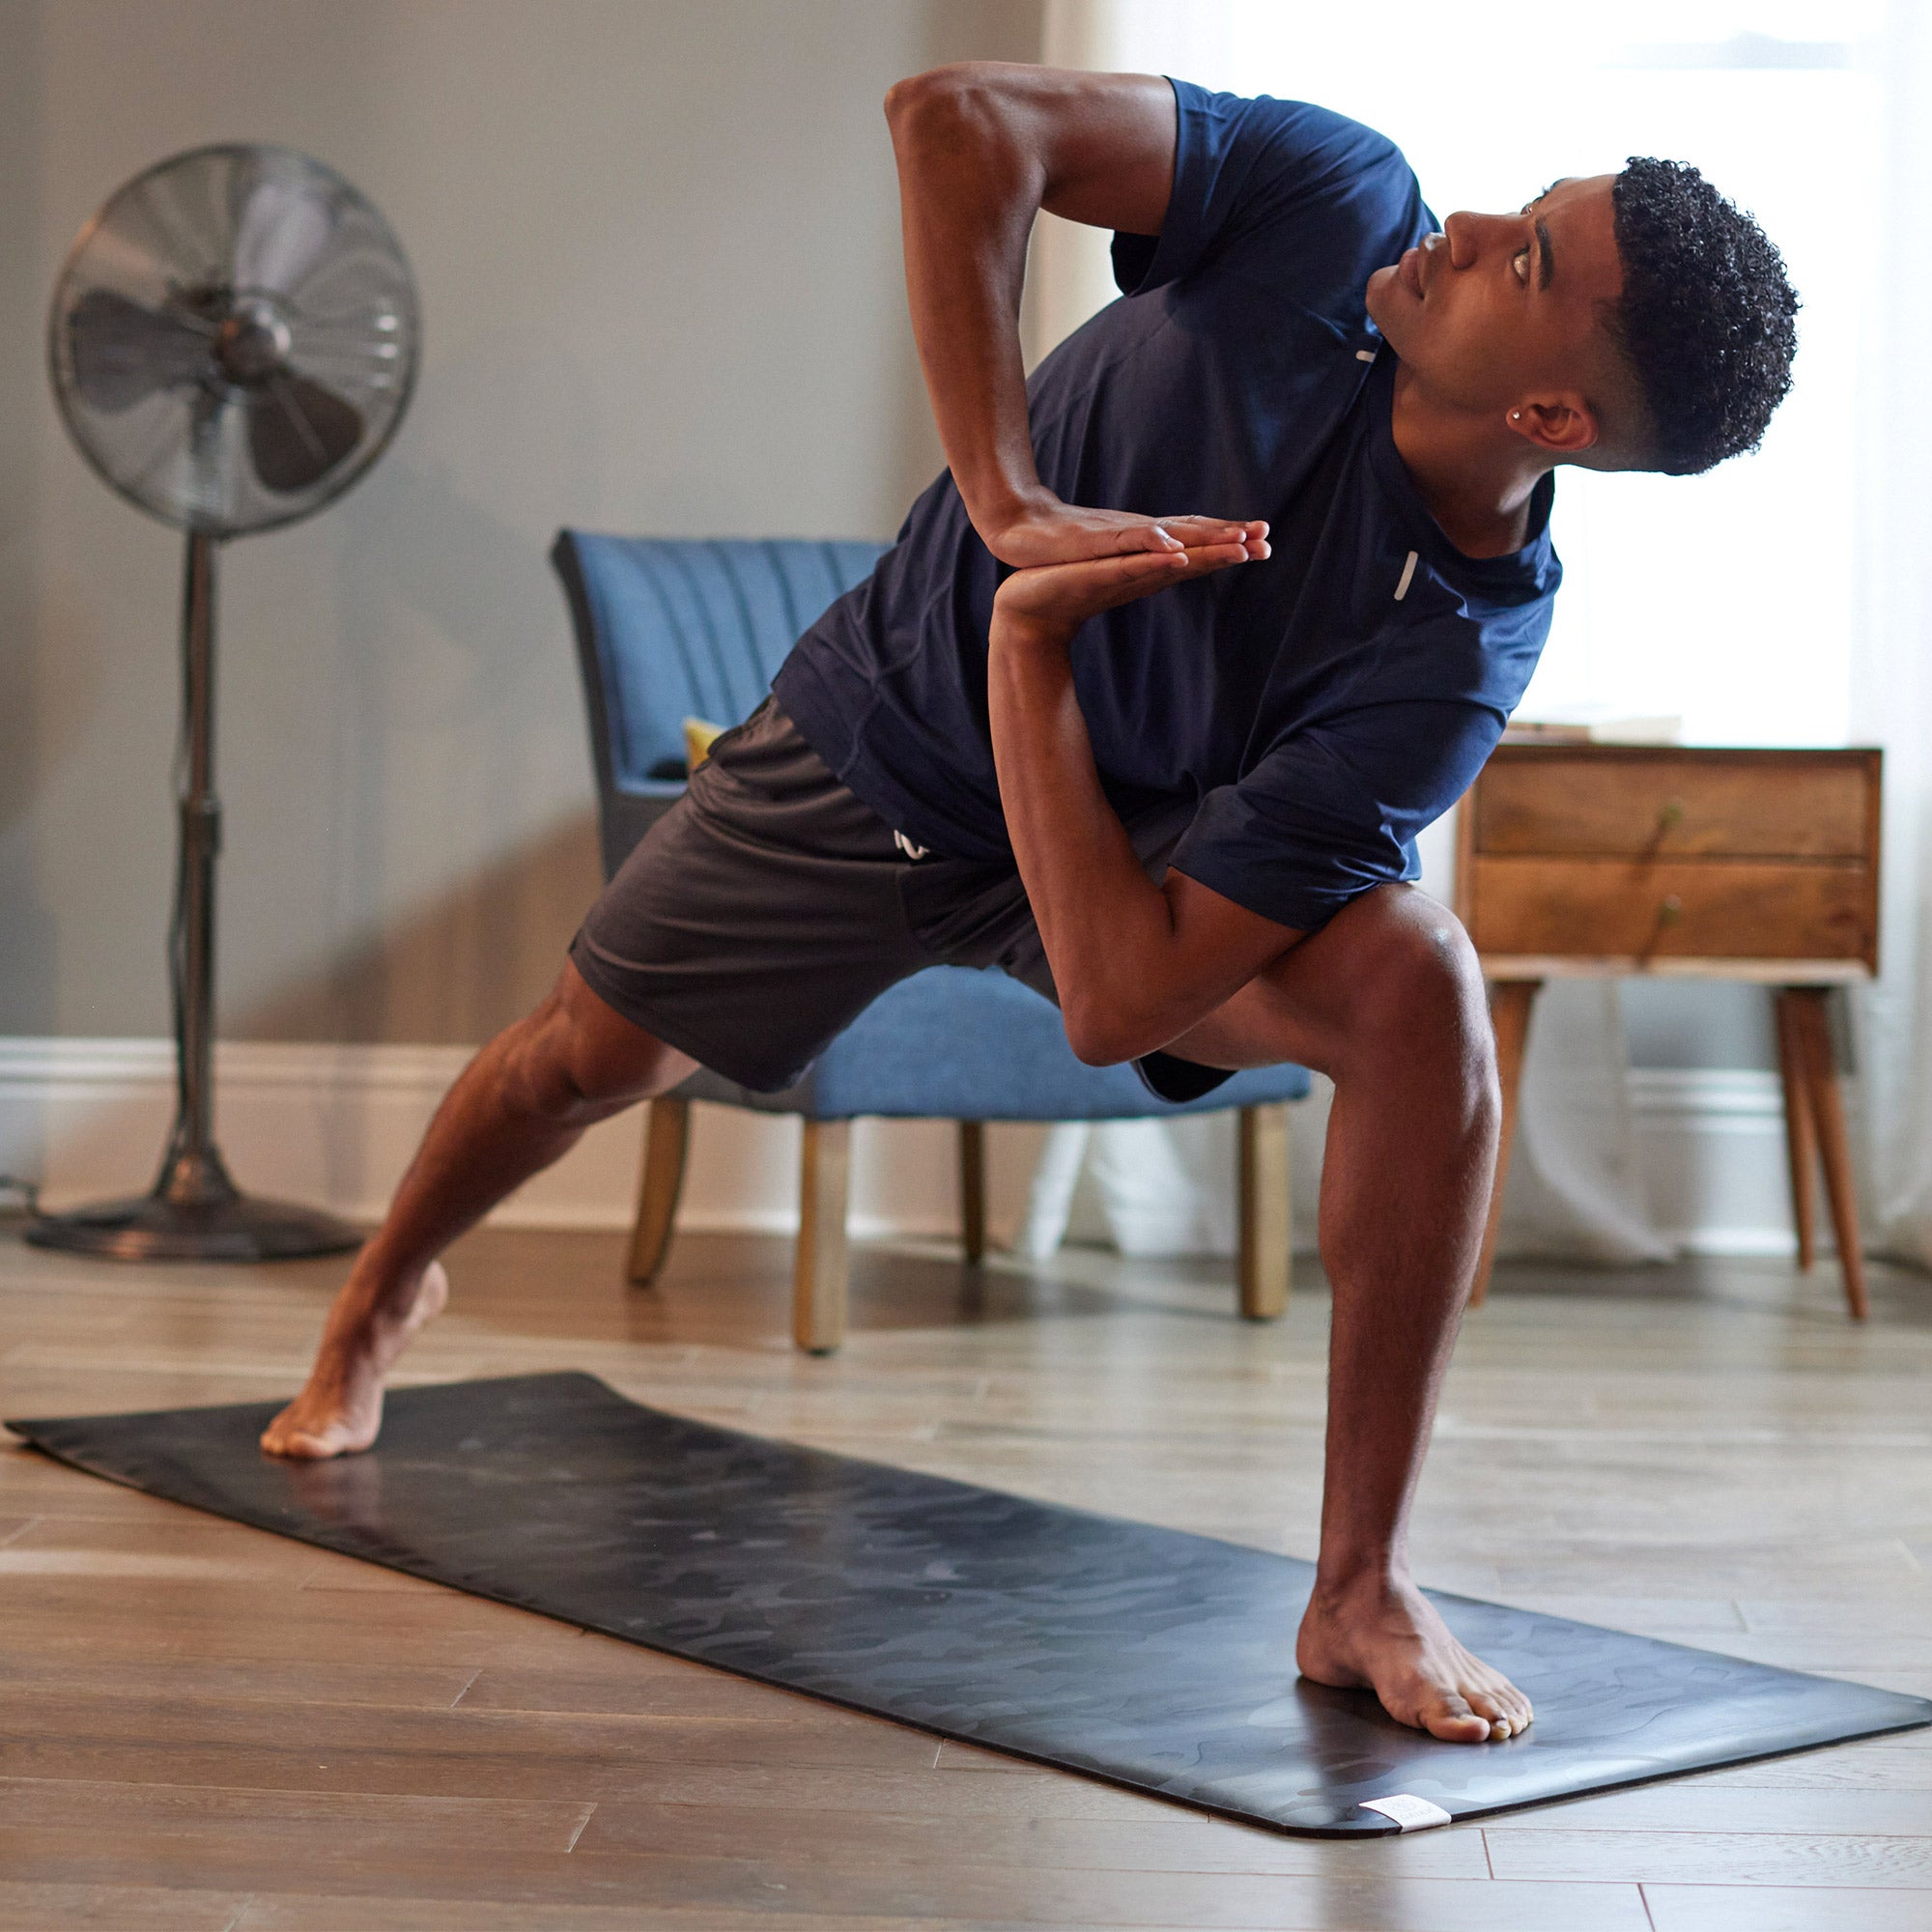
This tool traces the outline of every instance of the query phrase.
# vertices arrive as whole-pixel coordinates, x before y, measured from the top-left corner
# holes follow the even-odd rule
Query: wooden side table
[[[1642,974],[1751,981],[1775,988],[1794,1216],[1803,1269],[1815,1259],[1812,1168],[1821,1161],[1852,1316],[1864,1318],[1866,1298],[1846,1131],[1828,1027],[1829,990],[1877,972],[1882,753],[1877,750],[1762,750],[1504,743],[1492,756],[1460,808],[1456,904],[1490,979],[1504,1106],[1497,1172],[1473,1301],[1487,1293],[1517,1117],[1518,1090],[1534,994],[1547,978]]]

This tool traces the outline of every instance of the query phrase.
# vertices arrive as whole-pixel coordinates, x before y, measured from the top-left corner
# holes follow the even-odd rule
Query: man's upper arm
[[[1149,235],[1160,234],[1172,192],[1178,124],[1175,97],[1169,81],[1157,75],[1047,71],[1042,73],[1054,93],[1042,208],[1063,218],[1100,228]]]
[[[961,63],[929,71],[897,83],[887,96],[887,114],[895,131],[929,128],[949,145],[961,128],[993,133],[1037,167],[1042,208],[1087,225],[1158,235],[1172,189],[1178,121],[1173,88],[1159,75],[1099,73],[1013,64]]]
[[[1196,1026],[1301,938],[1303,934],[1259,914],[1178,870],[1170,870],[1160,889],[1168,907],[1172,941],[1165,947],[1136,958],[1131,981],[1123,988],[1118,979],[1084,986],[1063,962],[1052,961],[1068,1037],[1080,1057],[1094,1064],[1115,1064],[1155,1049]]]

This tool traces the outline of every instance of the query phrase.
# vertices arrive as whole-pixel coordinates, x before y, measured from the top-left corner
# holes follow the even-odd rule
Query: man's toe
[[[1451,1742],[1480,1742],[1491,1736],[1492,1724],[1489,1719],[1478,1714],[1463,1697],[1452,1694],[1436,1703],[1425,1718],[1424,1728],[1438,1739]]]
[[[1513,1735],[1517,1727],[1512,1710],[1503,1698],[1478,1692],[1468,1699],[1470,1707],[1476,1716],[1484,1721],[1492,1739],[1503,1739]]]
[[[1499,1685],[1491,1701],[1495,1716],[1508,1721],[1514,1731],[1520,1732],[1529,1724],[1532,1713],[1529,1701],[1513,1684],[1504,1682]]]

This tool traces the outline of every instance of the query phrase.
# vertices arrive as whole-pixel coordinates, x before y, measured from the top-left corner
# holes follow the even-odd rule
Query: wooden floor
[[[1383,1928],[1408,1932],[1899,1932],[1932,1927],[1932,1733],[1838,1748],[1392,1840],[1342,1844],[1282,1837],[931,1739],[153,1501],[0,1447],[0,1927],[500,1932],[917,1926]],[[1878,1271],[1870,1327],[1848,1325],[1828,1271],[1808,1283],[1769,1262],[1615,1274],[1507,1268],[1463,1336],[1424,1494],[1416,1555],[1425,1581],[1777,1662],[1932,1692],[1932,1282]],[[977,1279],[938,1251],[868,1250],[858,1257],[853,1341],[838,1359],[804,1360],[786,1345],[786,1247],[771,1240],[686,1238],[662,1292],[625,1292],[616,1236],[483,1234],[454,1256],[455,1305],[408,1364],[423,1379],[581,1365],[639,1399],[810,1443],[1297,1552],[1314,1548],[1325,1297],[1303,1277],[1284,1324],[1242,1326],[1221,1270],[1071,1254],[1046,1272],[993,1266]],[[38,1255],[0,1234],[0,1412],[24,1415],[266,1398],[294,1387],[340,1263],[266,1269],[125,1268]]]

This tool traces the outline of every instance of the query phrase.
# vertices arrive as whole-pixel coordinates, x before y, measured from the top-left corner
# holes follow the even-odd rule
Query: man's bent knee
[[[1472,1114],[1493,1113],[1498,1093],[1492,1027],[1489,1015],[1487,988],[1477,954],[1461,923],[1449,909],[1414,889],[1393,889],[1376,945],[1365,957],[1351,995],[1353,1035],[1360,1049],[1367,1053],[1411,1055],[1453,1076],[1462,1087]]]
[[[1411,887],[1391,885],[1361,895],[1316,932],[1290,949],[1208,1018],[1170,1046],[1170,1051],[1214,1065],[1254,1066],[1290,1059],[1338,1079],[1365,1059],[1385,1060],[1390,1053],[1428,1056],[1439,1064],[1445,1046],[1470,1058],[1471,1071],[1480,1076],[1493,1058],[1485,989],[1477,957],[1453,912]]]
[[[1380,888],[1354,901],[1318,933],[1289,953],[1274,970],[1284,988],[1314,986],[1324,1009],[1335,1062],[1392,1049],[1435,1056],[1446,1049],[1464,1061],[1472,1077],[1493,1079],[1493,1046],[1481,964],[1461,923],[1447,907],[1409,886]]]
[[[616,1012],[588,986],[573,964],[567,962],[552,991],[520,1030],[512,1061],[523,1102],[532,1111],[564,1122],[598,1120],[670,1090],[693,1072],[697,1063]]]

